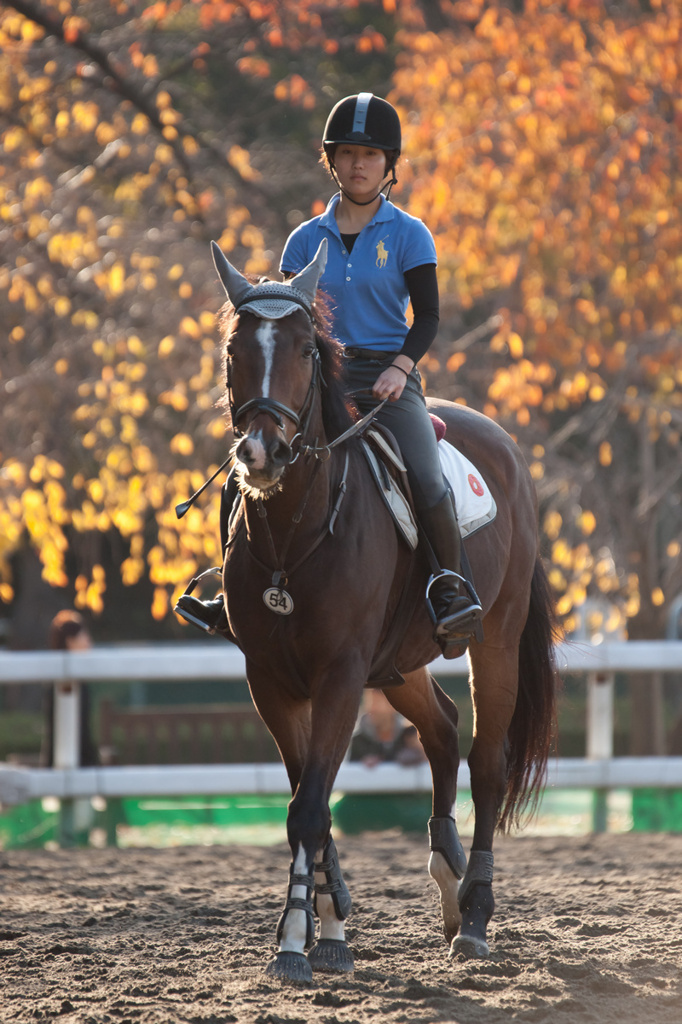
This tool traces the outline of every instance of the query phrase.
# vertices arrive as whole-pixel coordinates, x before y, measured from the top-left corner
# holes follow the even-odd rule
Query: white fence
[[[244,658],[237,649],[218,641],[206,644],[109,647],[80,652],[0,652],[0,683],[52,682],[55,687],[55,769],[34,769],[0,765],[0,803],[14,804],[49,795],[63,798],[211,794],[288,793],[287,777],[281,764],[79,768],[77,749],[80,680],[93,684],[109,680],[160,682],[208,679],[244,680]],[[682,672],[682,641],[629,641],[592,646],[584,643],[561,645],[556,654],[560,672],[587,674],[587,758],[555,759],[549,765],[548,786],[559,788],[593,788],[682,787],[682,757],[613,758],[613,696],[615,672]],[[344,763],[337,778],[338,792],[425,792],[432,788],[428,765],[406,768],[387,763],[371,770],[357,764]],[[430,667],[436,679],[468,674],[467,658],[449,661],[439,657]],[[460,767],[459,787],[469,789],[469,768],[464,760]]]

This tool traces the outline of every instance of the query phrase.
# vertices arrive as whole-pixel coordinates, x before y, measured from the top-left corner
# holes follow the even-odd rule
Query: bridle
[[[226,390],[234,434],[237,439],[245,436],[245,430],[238,425],[246,413],[253,411],[269,415],[279,429],[284,432],[284,416],[293,423],[297,432],[291,443],[306,436],[312,415],[315,395],[323,382],[319,349],[315,338],[315,346],[312,354],[313,362],[311,376],[305,398],[298,412],[283,403],[266,396],[253,397],[237,408],[234,402],[231,375],[231,363],[228,356],[227,363]]]
[[[302,453],[305,459],[313,457],[317,464],[329,460],[333,449],[364,430],[387,401],[383,400],[373,409],[336,438],[324,445],[305,443],[314,407],[314,397],[324,382],[321,366],[321,358],[316,334],[313,330],[314,350],[312,355],[313,365],[307,392],[301,407],[297,413],[285,404],[265,396],[261,396],[250,399],[238,407],[234,405],[231,377],[231,362],[227,357],[226,390],[233,431],[236,438],[243,438],[246,432],[239,427],[239,421],[248,412],[264,413],[270,416],[280,430],[284,432],[284,416],[293,422],[297,432],[290,443],[291,449],[298,441],[298,450],[288,464],[293,464]],[[234,459],[231,451],[228,456],[213,474],[187,500],[176,505],[175,510],[178,519],[182,518],[202,493]],[[307,312],[313,324],[312,315],[304,303],[294,299]],[[339,509],[335,508],[334,519]],[[344,482],[347,469],[347,465],[344,474]]]

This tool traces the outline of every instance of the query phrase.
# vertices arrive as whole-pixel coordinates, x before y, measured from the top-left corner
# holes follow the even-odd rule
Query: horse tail
[[[498,829],[503,832],[519,825],[522,812],[535,812],[546,777],[547,764],[551,746],[556,733],[556,710],[557,676],[554,658],[554,643],[558,636],[558,627],[550,585],[542,561],[537,557],[532,580],[528,615],[519,644],[519,673],[517,701],[508,733],[507,787],[498,822]]]

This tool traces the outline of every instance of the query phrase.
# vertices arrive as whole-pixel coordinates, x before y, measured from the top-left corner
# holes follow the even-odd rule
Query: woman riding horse
[[[533,482],[521,450],[499,425],[469,407],[423,398],[414,364],[435,331],[435,255],[425,227],[392,207],[379,192],[399,148],[397,116],[382,100],[363,94],[342,102],[331,114],[325,136],[329,163],[342,187],[325,214],[294,231],[282,259],[285,272],[299,268],[316,245],[313,258],[288,281],[249,283],[213,243],[215,265],[230,303],[221,322],[226,356],[228,401],[235,438],[232,482],[244,495],[224,534],[223,598],[206,606],[185,594],[178,604],[186,618],[228,631],[245,654],[246,675],[255,705],[277,743],[292,787],[286,829],[292,856],[286,900],[277,931],[279,951],[267,970],[271,977],[309,983],[313,970],[351,971],[354,960],[343,931],[351,906],[331,832],[330,798],[378,652],[389,646],[403,685],[380,684],[394,709],[415,725],[433,776],[429,872],[440,888],[443,928],[453,955],[488,956],[487,927],[493,912],[493,834],[517,821],[521,810],[537,797],[544,778],[554,721],[553,610],[547,578],[538,553],[537,504]],[[372,475],[347,404],[347,382],[356,392],[361,409],[388,398],[380,413],[404,446],[425,531],[444,569],[433,582],[436,628],[422,598],[430,561],[421,544],[415,553],[400,538]],[[494,519],[467,539],[467,554],[478,581],[480,600],[473,600],[459,573],[459,533],[437,460],[428,408],[445,421],[447,432],[487,483],[497,510]],[[466,642],[481,613],[485,632],[468,650],[474,725],[469,761],[475,826],[468,860],[458,836],[454,814],[459,763],[458,711],[426,668],[443,647],[448,654]],[[335,305],[335,331],[348,341],[345,348],[329,334],[317,295],[319,280]],[[403,313],[411,293],[416,323],[408,330]],[[328,250],[333,254],[329,279],[324,278]],[[229,488],[223,490],[224,506],[232,506]]]
[[[375,416],[397,439],[406,467],[419,522],[438,567],[427,588],[427,602],[435,625],[434,635],[446,658],[457,656],[481,618],[481,606],[471,583],[462,577],[460,532],[452,493],[442,475],[433,425],[426,408],[417,363],[435,339],[440,315],[434,240],[424,223],[393,206],[381,192],[396,183],[396,166],[401,148],[401,128],[398,114],[391,104],[367,92],[338,101],[328,117],[323,140],[324,160],[339,189],[323,214],[295,228],[285,246],[279,269],[288,279],[311,263],[323,238],[327,240],[329,256],[319,286],[331,298],[334,333],[344,346],[347,384],[363,414],[383,399],[388,401]],[[179,599],[176,611],[193,624],[212,632],[224,625],[223,595],[208,603],[186,594]],[[222,519],[227,520],[236,495],[236,483],[231,475],[224,491]],[[413,305],[413,323],[409,328],[406,319],[408,301]],[[223,525],[223,542],[228,531]]]

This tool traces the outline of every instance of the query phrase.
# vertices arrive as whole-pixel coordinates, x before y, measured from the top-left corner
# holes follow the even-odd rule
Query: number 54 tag
[[[264,602],[268,608],[277,614],[282,615],[289,615],[293,611],[294,605],[293,600],[288,592],[282,589],[273,587],[266,590],[263,595]]]

